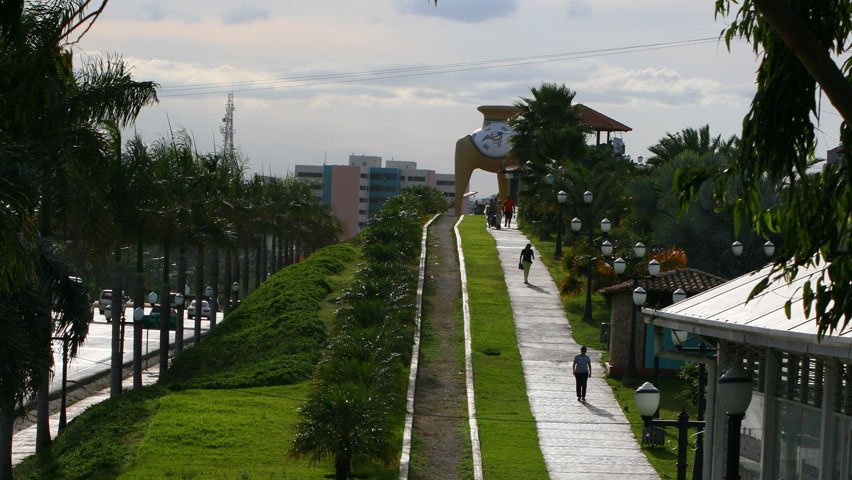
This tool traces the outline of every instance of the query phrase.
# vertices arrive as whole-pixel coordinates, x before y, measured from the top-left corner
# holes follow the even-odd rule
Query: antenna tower
[[[220,131],[223,135],[223,151],[226,158],[233,160],[234,158],[234,120],[233,116],[234,110],[233,94],[232,92],[228,94],[228,98],[226,106],[225,115],[222,120],[223,124],[220,128]]]

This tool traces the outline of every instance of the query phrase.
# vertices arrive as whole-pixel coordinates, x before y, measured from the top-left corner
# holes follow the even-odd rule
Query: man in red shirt
[[[514,211],[515,204],[511,197],[508,197],[503,203],[502,208],[503,212],[503,216],[505,220],[505,228],[510,228],[511,221]]]

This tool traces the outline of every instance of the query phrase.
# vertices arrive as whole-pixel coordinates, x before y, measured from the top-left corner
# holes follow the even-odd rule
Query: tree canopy
[[[848,39],[852,29],[852,4],[849,0],[827,1],[821,0],[787,1],[746,0],[741,3],[728,0],[716,0],[716,16],[733,17],[723,32],[726,42],[738,37],[748,40],[761,60],[757,76],[757,91],[743,123],[742,136],[737,155],[727,169],[711,168],[681,170],[674,187],[684,193],[684,202],[696,195],[705,179],[714,178],[716,196],[729,195],[727,184],[741,181],[742,195],[735,208],[737,226],[748,221],[762,235],[779,234],[783,240],[779,253],[774,259],[772,273],[754,290],[753,295],[766,287],[771,277],[793,278],[801,267],[829,262],[823,276],[806,281],[803,288],[802,306],[807,314],[815,312],[819,336],[844,328],[852,315],[852,258],[850,252],[852,221],[852,152],[849,148],[852,136],[849,125],[852,100],[852,63],[849,59],[839,68],[831,59],[832,55],[842,58],[850,50]],[[812,174],[807,171],[815,159],[815,126],[812,119],[820,115],[817,99],[817,87],[822,89],[844,118],[840,133],[842,147],[839,162],[825,165],[820,172]],[[760,201],[761,185],[765,180],[783,186],[779,205],[767,208]]]

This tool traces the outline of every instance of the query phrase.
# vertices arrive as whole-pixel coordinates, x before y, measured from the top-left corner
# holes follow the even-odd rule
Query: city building
[[[420,185],[432,186],[440,191],[451,205],[455,196],[455,174],[438,174],[434,170],[418,169],[416,162],[408,161],[389,160],[383,163],[381,156],[350,155],[348,165],[295,165],[295,175],[297,179],[310,185],[317,199],[329,207],[342,224],[343,230],[342,239],[350,238],[359,232],[366,224],[371,215],[382,208],[384,202],[407,188]],[[454,214],[453,208],[449,208],[449,214]]]

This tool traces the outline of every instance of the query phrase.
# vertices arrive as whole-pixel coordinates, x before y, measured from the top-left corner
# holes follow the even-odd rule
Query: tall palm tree
[[[685,251],[689,266],[725,277],[733,277],[762,266],[765,260],[761,252],[765,241],[751,231],[747,224],[738,237],[734,231],[734,204],[725,204],[714,197],[710,181],[705,182],[685,213],[680,212],[680,199],[672,192],[676,174],[681,169],[724,168],[730,160],[719,154],[697,154],[691,151],[685,151],[669,161],[654,168],[649,175],[634,179],[628,187],[632,200],[632,214],[631,223],[636,233],[658,246],[674,246]],[[778,203],[778,192],[767,183],[763,192],[763,204],[768,208]],[[745,244],[746,254],[741,258],[735,258],[730,249],[732,242],[738,239]],[[732,187],[728,198],[738,198],[736,187]]]
[[[0,371],[0,479],[11,480],[12,429],[17,415],[21,415],[23,403],[37,393],[49,379],[52,359],[51,337],[56,336],[67,338],[70,357],[75,356],[87,333],[90,314],[90,304],[84,286],[74,278],[64,264],[55,256],[50,241],[39,241],[36,253],[36,273],[31,280],[11,293],[0,295],[0,331],[4,332],[0,337],[0,364],[4,366]],[[44,314],[53,311],[54,316]]]
[[[144,105],[155,100],[154,85],[149,82],[134,82],[120,58],[94,62],[77,71],[73,70],[72,53],[64,43],[75,29],[100,14],[100,8],[90,16],[84,13],[91,3],[68,1],[31,3],[4,1],[0,3],[0,94],[0,136],[7,144],[2,150],[24,154],[5,158],[14,160],[19,165],[5,168],[22,173],[29,194],[27,210],[34,219],[37,213],[37,230],[24,260],[0,260],[0,271],[7,272],[18,263],[31,266],[36,264],[35,243],[50,242],[56,228],[71,212],[70,207],[77,204],[67,194],[91,191],[71,182],[89,178],[86,174],[101,166],[105,151],[98,126],[109,120],[124,124],[132,120]],[[38,394],[37,451],[49,443],[47,416],[47,383],[45,374]],[[21,288],[29,279],[23,276],[13,279],[12,291]],[[48,318],[51,312],[42,310],[42,317]]]
[[[731,154],[736,147],[737,139],[735,135],[724,141],[719,134],[712,138],[708,125],[704,125],[697,130],[692,128],[685,128],[675,134],[669,133],[647,149],[654,154],[647,162],[653,165],[663,164],[674,159],[688,150],[698,155],[722,154],[727,158],[733,158]]]

